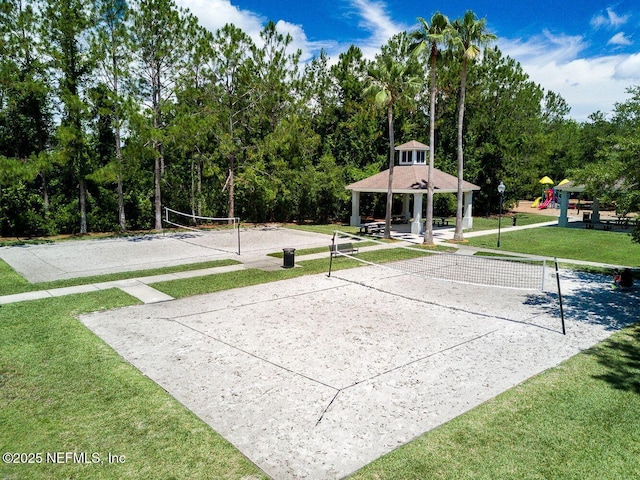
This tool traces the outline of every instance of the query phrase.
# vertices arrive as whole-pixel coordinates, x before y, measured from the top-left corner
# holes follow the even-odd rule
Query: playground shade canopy
[[[541,184],[546,184],[553,185],[554,183],[554,182],[550,177],[546,176],[545,176],[538,182]]]

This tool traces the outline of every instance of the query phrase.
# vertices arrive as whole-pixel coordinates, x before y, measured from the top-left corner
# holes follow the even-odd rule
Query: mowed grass
[[[142,479],[267,478],[258,469],[230,444],[153,382],[129,364],[73,317],[84,312],[130,305],[136,300],[116,289],[101,292],[6,305],[0,307],[0,449],[2,453],[42,453],[43,463],[21,464],[0,463],[0,479]],[[71,452],[87,454],[88,463],[51,463],[46,461],[46,452]],[[124,463],[108,463],[109,454],[124,457]],[[94,452],[101,463],[92,463]]]
[[[339,231],[352,234],[357,235],[359,231],[358,227],[339,224],[303,224],[297,225],[293,224],[289,224],[285,226],[292,229],[300,230],[329,235],[333,235],[336,230]]]
[[[595,347],[505,392],[494,399],[426,434],[371,463],[352,476],[352,480],[369,479],[513,479],[596,480],[640,478],[640,340],[640,325],[636,324],[616,334]]]
[[[0,462],[0,478],[14,479],[123,478],[140,479],[201,478],[258,479],[267,477],[242,454],[150,380],[142,375],[75,319],[76,314],[131,305],[136,301],[118,290],[92,293],[0,306],[0,451],[5,452],[97,452],[104,461],[109,453],[126,457],[124,464],[62,464],[8,465]],[[377,460],[352,476],[357,479],[494,479],[501,478],[546,479],[617,479],[640,478],[640,361],[640,324],[613,335],[609,340],[532,379]],[[298,267],[272,272],[249,270],[162,283],[154,286],[178,297],[326,272],[329,258],[297,262]],[[392,251],[361,252],[368,261],[388,261],[396,258]],[[0,291],[17,278],[0,264]],[[337,270],[361,265],[358,261],[336,257],[333,267]],[[572,256],[582,260],[584,251]]]
[[[553,216],[525,213],[506,213],[500,217],[496,215],[489,217],[473,217],[473,228],[464,230],[464,232],[473,232],[478,231],[498,229],[499,225],[503,228],[513,226],[513,219],[516,218],[516,226],[522,226],[555,221],[559,220],[557,216]],[[455,218],[449,223],[451,224],[455,224]]]
[[[312,260],[296,261],[296,267],[271,271],[267,271],[256,269],[249,269],[236,272],[223,273],[187,279],[165,281],[151,284],[152,287],[175,298],[182,298],[193,295],[216,292],[236,288],[289,279],[305,275],[325,273],[329,272],[329,258],[328,257]],[[448,251],[449,247],[429,247],[409,249],[389,248],[357,253],[358,259],[375,263],[382,263],[418,257],[427,254],[431,251]],[[363,262],[351,258],[338,256],[333,259],[332,267],[333,271],[363,266]]]
[[[116,273],[69,279],[37,283],[31,283],[18,274],[5,262],[0,259],[0,278],[4,279],[0,284],[0,295],[7,295],[32,291],[44,290],[96,283],[107,282],[135,278],[182,272],[240,264],[240,261],[229,259],[218,260],[151,269]]]
[[[500,250],[507,252],[514,252],[570,259],[636,267],[640,267],[640,244],[632,242],[631,236],[627,233],[548,226],[539,228],[507,232],[501,232],[501,245]],[[468,244],[475,247],[496,249],[497,241],[497,234],[490,234],[477,237],[467,237]]]

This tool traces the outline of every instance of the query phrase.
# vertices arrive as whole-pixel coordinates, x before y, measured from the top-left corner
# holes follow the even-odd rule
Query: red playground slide
[[[553,196],[550,196],[542,202],[538,207],[539,209],[543,209],[547,208],[552,201],[553,200]]]

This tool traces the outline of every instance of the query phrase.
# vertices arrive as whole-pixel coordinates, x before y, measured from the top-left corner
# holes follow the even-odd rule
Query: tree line
[[[370,61],[356,45],[330,60],[324,52],[304,63],[289,34],[279,32],[273,22],[266,23],[257,42],[232,24],[212,33],[201,27],[193,15],[170,0],[6,0],[0,3],[0,236],[16,236],[162,228],[162,205],[201,216],[239,216],[245,221],[338,221],[348,218],[350,197],[344,186],[387,168],[394,144],[414,139],[431,146],[433,166],[478,185],[483,189],[474,196],[474,210],[482,215],[497,211],[499,181],[507,183],[506,202],[539,195],[538,179],[545,174],[559,180],[571,174],[589,181],[590,188],[604,190],[626,208],[636,208],[638,200],[633,193],[633,172],[637,175],[639,87],[629,89],[633,97],[608,116],[596,111],[584,124],[569,119],[570,108],[560,96],[533,83],[516,60],[503,55],[472,11],[451,22],[439,14],[420,22],[418,31],[394,35]],[[444,214],[456,213],[456,198],[439,195],[427,202]],[[364,214],[385,215],[385,198],[363,198]],[[624,200],[619,194],[622,176],[627,186]]]

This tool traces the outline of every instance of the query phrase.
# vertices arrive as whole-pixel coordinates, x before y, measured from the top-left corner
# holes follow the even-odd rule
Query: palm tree
[[[380,107],[386,107],[389,137],[389,171],[386,208],[384,238],[390,238],[393,193],[392,195],[393,172],[395,153],[395,146],[393,122],[393,107],[398,102],[413,99],[413,94],[422,83],[422,78],[418,74],[420,64],[411,57],[406,31],[391,38],[389,42],[382,50],[382,54],[377,55],[375,60],[368,70],[369,76],[373,83],[366,90],[366,94],[375,94],[375,103]]]
[[[425,244],[433,245],[433,197],[434,191],[432,179],[432,172],[434,168],[435,136],[435,103],[437,89],[436,80],[436,61],[439,53],[438,44],[445,42],[451,28],[451,25],[448,18],[439,12],[432,15],[429,25],[422,17],[417,18],[421,25],[421,30],[413,32],[411,36],[417,43],[414,49],[416,55],[429,48],[430,90],[430,124],[429,167],[427,179],[427,206],[424,239]]]
[[[451,48],[461,57],[460,91],[458,105],[458,133],[457,138],[458,182],[456,224],[454,240],[463,241],[462,224],[462,213],[463,199],[462,188],[464,164],[463,153],[463,131],[466,89],[467,71],[468,62],[476,59],[480,53],[480,46],[488,44],[497,37],[493,34],[487,32],[485,19],[477,19],[474,12],[468,10],[461,19],[456,19],[451,26],[453,34],[450,39]]]

